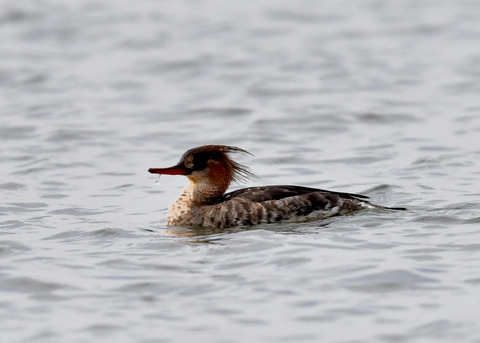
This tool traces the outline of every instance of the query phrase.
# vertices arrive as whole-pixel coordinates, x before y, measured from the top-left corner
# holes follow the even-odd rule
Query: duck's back
[[[331,192],[319,189],[297,186],[280,185],[276,186],[253,187],[237,190],[226,194],[215,203],[198,209],[201,213],[195,214],[203,219],[199,226],[204,226],[224,228],[238,226],[249,226],[264,223],[269,223],[285,221],[303,221],[311,218],[319,219],[355,211],[370,204],[365,200],[366,196],[348,193]]]

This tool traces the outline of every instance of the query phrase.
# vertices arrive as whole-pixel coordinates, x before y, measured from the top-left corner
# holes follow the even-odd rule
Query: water
[[[339,1],[330,3],[277,1],[234,2],[210,1],[1,1],[0,24],[0,165],[0,326],[2,342],[353,342],[480,342],[480,232],[479,143],[480,9],[477,1]],[[184,178],[164,176],[157,182],[147,169],[174,165],[185,150],[203,144],[232,144],[248,150],[256,156],[239,156],[240,162],[248,164],[259,177],[241,186],[288,183],[371,195],[373,202],[389,206],[408,206],[408,212],[370,211],[323,221],[228,230],[194,230],[166,227],[166,210],[186,182]]]

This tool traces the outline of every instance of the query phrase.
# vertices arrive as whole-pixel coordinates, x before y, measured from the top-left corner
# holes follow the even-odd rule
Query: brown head
[[[167,168],[152,168],[148,170],[151,173],[173,175],[185,175],[190,179],[194,198],[197,202],[202,202],[209,203],[224,194],[231,182],[247,178],[253,174],[244,166],[230,159],[228,154],[237,152],[248,153],[247,151],[237,147],[232,146],[214,145],[206,145],[191,149],[184,153],[177,165]]]

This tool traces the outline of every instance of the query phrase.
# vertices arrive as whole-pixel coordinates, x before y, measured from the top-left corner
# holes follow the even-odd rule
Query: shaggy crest
[[[209,160],[215,160],[226,164],[233,173],[232,176],[232,181],[239,182],[245,181],[255,176],[249,169],[249,168],[231,159],[229,154],[234,153],[245,153],[253,156],[251,153],[245,150],[234,146],[214,145],[207,145],[191,149],[184,153],[179,163],[184,165],[191,171],[203,169]]]

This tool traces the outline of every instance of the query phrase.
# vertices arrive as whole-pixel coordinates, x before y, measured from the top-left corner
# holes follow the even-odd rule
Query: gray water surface
[[[203,1],[0,1],[0,333],[3,342],[480,342],[480,86],[480,4],[476,1],[268,1],[243,2]],[[158,180],[146,171],[151,167],[166,167],[176,163],[185,150],[202,144],[228,144],[245,148],[256,156],[238,155],[239,162],[249,165],[258,178],[232,188],[271,184],[294,184],[369,195],[375,204],[409,207],[407,212],[372,210],[316,222],[271,225],[227,230],[171,228],[166,226],[166,210],[185,184],[186,178],[164,176]]]

